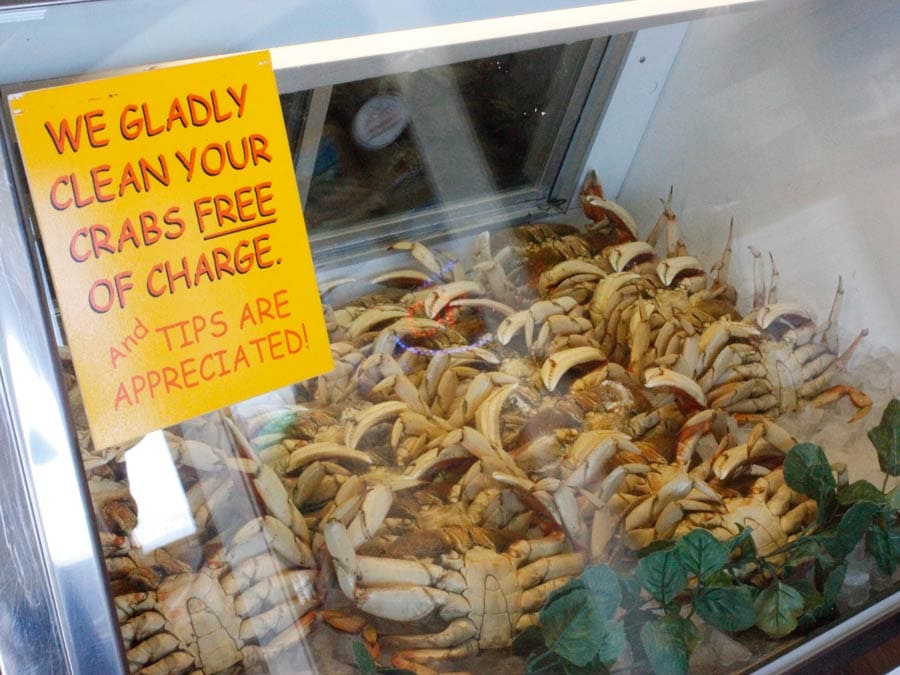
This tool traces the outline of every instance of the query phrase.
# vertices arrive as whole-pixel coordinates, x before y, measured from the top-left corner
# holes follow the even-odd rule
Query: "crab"
[[[356,551],[368,540],[353,523],[348,527],[339,519],[332,519],[324,524],[323,533],[341,591],[359,609],[371,615],[403,623],[419,621],[435,614],[445,625],[435,633],[386,635],[381,639],[384,644],[399,650],[394,656],[396,662],[463,657],[487,649],[508,647],[517,633],[537,623],[537,613],[551,592],[582,571],[585,563],[584,553],[568,552],[565,537],[559,532],[535,539],[520,539],[503,550],[494,549],[488,540],[462,528],[462,533],[445,540],[452,543],[447,550],[427,558],[420,554],[414,559],[362,555]],[[369,535],[373,535],[378,524],[367,521]],[[418,536],[428,535],[421,530]]]
[[[797,305],[779,303],[766,305],[753,312],[747,321],[737,322],[723,319],[709,325],[669,362],[670,367],[658,366],[644,371],[647,387],[669,387],[700,408],[720,408],[750,420],[764,416],[771,418],[798,408],[806,401],[820,407],[846,395],[857,409],[850,422],[866,416],[873,403],[863,391],[847,385],[831,385],[832,376],[845,366],[867,332],[863,330],[843,353],[838,354],[833,328],[842,292],[840,283],[832,311],[824,327],[817,328],[808,313]]]
[[[308,631],[313,618],[306,610],[315,604],[307,579],[284,581],[291,586],[281,590],[306,599],[306,606],[298,603],[288,622],[263,628],[258,618],[253,626],[258,631],[251,634],[237,612],[238,600],[224,590],[222,578],[225,568],[215,569],[205,566],[197,572],[184,572],[166,577],[154,591],[133,593],[116,596],[115,601],[129,670],[144,675],[184,672],[200,669],[204,672],[217,673],[239,665],[245,667],[270,662],[286,650],[302,641]],[[277,632],[277,636],[263,647],[256,643],[269,632]]]

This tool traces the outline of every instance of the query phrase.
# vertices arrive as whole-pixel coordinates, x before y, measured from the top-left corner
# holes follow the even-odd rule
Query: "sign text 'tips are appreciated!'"
[[[329,370],[331,358],[274,77],[267,53],[255,53],[44,89],[9,97],[41,236],[95,443],[103,447]]]

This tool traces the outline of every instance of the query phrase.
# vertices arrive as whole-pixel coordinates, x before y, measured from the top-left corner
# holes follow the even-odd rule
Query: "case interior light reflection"
[[[27,445],[29,449],[35,488],[39,503],[52,505],[44,515],[43,522],[49,554],[55,563],[61,565],[73,564],[89,559],[93,555],[90,545],[90,534],[81,515],[70,509],[57,507],[61,505],[77,503],[81,500],[76,483],[65,465],[55,459],[58,449],[67,447],[70,442],[65,433],[65,424],[48,424],[47,415],[48,405],[57,394],[40,374],[33,369],[31,356],[11,333],[5,337],[9,357],[10,379],[14,384],[23,429],[28,431]]]
[[[45,17],[47,9],[43,8],[33,8],[11,9],[7,10],[0,6],[0,24],[9,23],[15,23],[41,20]]]
[[[162,431],[156,431],[145,436],[139,443],[128,450],[124,455],[130,490],[137,507],[138,523],[132,533],[136,542],[145,553],[195,533],[196,528],[183,487],[179,479],[171,453]]]

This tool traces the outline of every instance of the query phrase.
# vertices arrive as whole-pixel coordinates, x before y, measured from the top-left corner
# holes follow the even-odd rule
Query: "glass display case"
[[[0,499],[3,523],[0,667],[7,672],[324,672],[780,672],[800,665],[896,613],[900,597],[900,384],[898,280],[891,196],[900,174],[896,61],[900,14],[891,2],[545,2],[374,7],[352,0],[324,10],[285,1],[250,10],[239,2],[144,5],[125,2],[0,3],[0,56],[4,104],[0,204],[2,444],[7,477]],[[241,192],[217,216],[241,225],[206,241],[265,225],[292,235],[283,268],[310,259],[316,278],[298,295],[242,296],[231,263],[216,262],[216,294],[198,295],[190,313],[140,322],[105,363],[86,363],[76,347],[84,325],[64,299],[95,287],[54,267],[55,228],[65,228],[66,254],[76,261],[121,252],[140,238],[134,225],[100,237],[101,224],[65,220],[70,202],[88,206],[74,172],[56,178],[49,198],[59,215],[47,221],[27,135],[17,123],[23,97],[47,87],[136,75],[257,50],[277,85],[278,141],[220,153],[235,171],[259,162],[262,179],[283,142],[304,218],[245,224]],[[163,410],[175,422],[134,435],[112,432],[93,417],[94,371],[151,350],[170,354],[148,401],[196,387],[191,416]],[[313,377],[290,377],[302,355],[286,332],[249,341],[258,352],[229,351],[219,297],[245,307],[240,328],[305,312],[321,318],[331,362]],[[281,362],[285,387],[248,387],[256,357]],[[44,125],[59,153],[77,150],[78,130]],[[155,221],[154,255],[188,255]],[[90,172],[96,202],[116,200],[99,166]],[[84,138],[96,150],[109,130],[86,113]],[[148,182],[133,195],[144,210],[165,208]],[[201,342],[210,345],[196,360],[177,350]],[[245,94],[228,89],[240,118]],[[256,190],[254,207],[264,214],[267,195]],[[139,181],[121,178],[118,197]],[[262,278],[268,249],[255,255]],[[106,100],[125,100],[111,84]]]

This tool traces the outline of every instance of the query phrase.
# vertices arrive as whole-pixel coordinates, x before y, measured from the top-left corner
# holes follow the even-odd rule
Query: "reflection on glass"
[[[137,507],[138,521],[131,534],[135,544],[146,553],[194,533],[196,528],[183,487],[178,477],[175,465],[161,430],[147,435],[133,447],[126,451],[124,456],[131,495]]]
[[[490,57],[447,66],[335,85],[321,134],[305,212],[307,223],[313,229],[367,220],[536,186],[547,167],[563,115],[588,48],[586,42]]]

